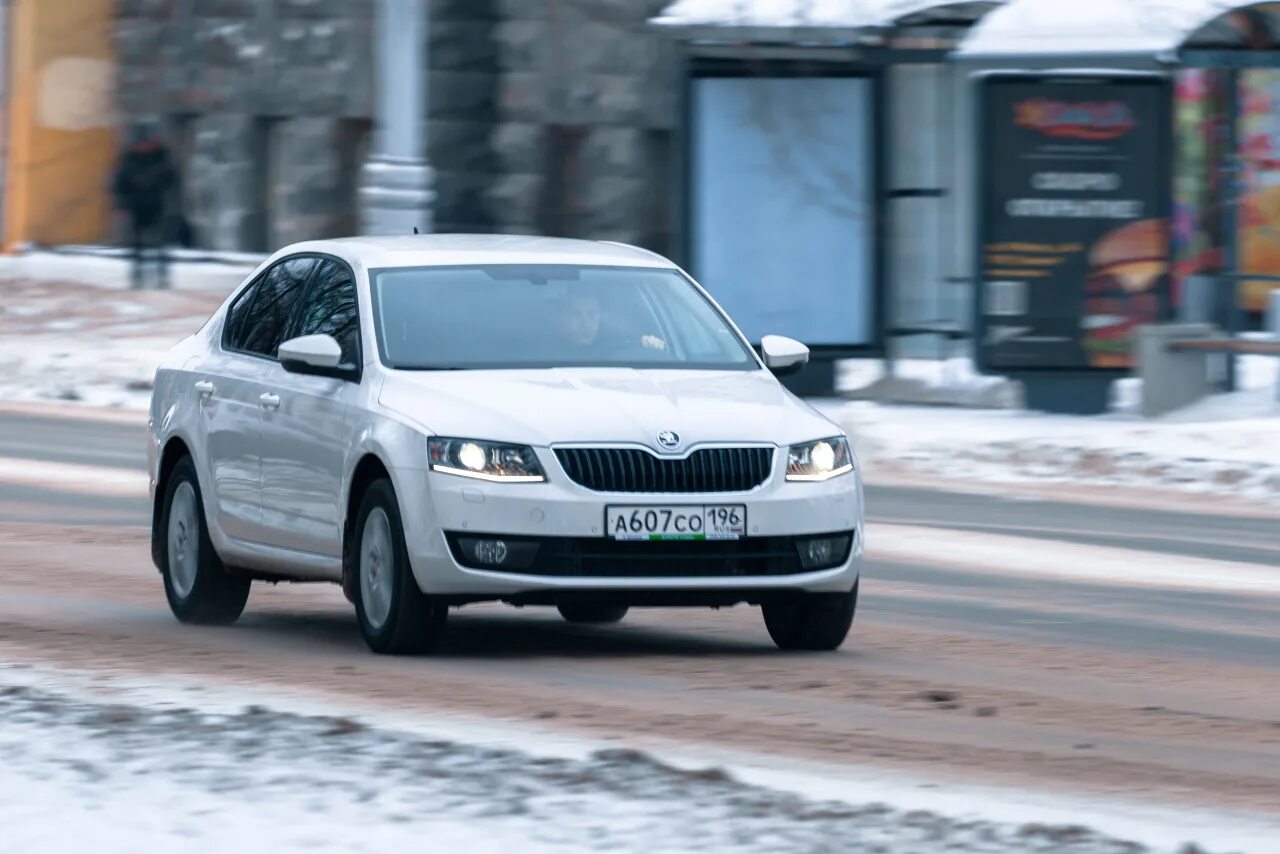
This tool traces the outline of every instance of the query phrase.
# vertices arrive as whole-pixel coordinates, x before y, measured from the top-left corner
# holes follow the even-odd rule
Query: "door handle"
[[[215,388],[214,384],[210,381],[202,380],[194,383],[193,388],[203,398],[208,398],[213,395]]]
[[[260,395],[259,400],[262,407],[266,409],[273,410],[279,407],[281,400],[278,394],[268,392]]]

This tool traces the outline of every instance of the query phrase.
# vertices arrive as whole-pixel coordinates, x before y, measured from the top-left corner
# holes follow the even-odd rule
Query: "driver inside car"
[[[601,300],[596,293],[589,291],[579,291],[565,299],[557,319],[558,328],[565,341],[574,347],[589,350],[597,349],[601,323]],[[653,334],[640,335],[637,343],[642,349],[664,351],[668,348],[665,339]],[[625,335],[619,343],[624,347],[629,347],[631,343]]]

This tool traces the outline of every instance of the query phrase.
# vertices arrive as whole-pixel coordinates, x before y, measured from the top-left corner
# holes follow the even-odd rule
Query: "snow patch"
[[[851,437],[864,469],[870,476],[910,470],[955,479],[994,482],[1063,482],[1173,489],[1210,494],[1221,493],[1280,502],[1280,405],[1248,392],[1205,401],[1201,407],[1152,421],[1117,415],[1090,417],[1056,416],[1030,412],[885,406],[867,402],[849,403],[836,417]]]
[[[101,286],[79,282],[48,282],[25,279],[0,280],[0,303],[6,307],[0,314],[0,399],[24,401],[61,400],[102,407],[147,409],[156,366],[175,343],[199,329],[224,298],[218,290],[194,292],[104,291]]]
[[[64,489],[80,494],[90,494],[125,497],[146,497],[149,487],[148,473],[130,469],[96,466],[21,458],[0,457],[0,482],[22,484],[41,488]]]
[[[968,572],[1006,575],[1013,571],[1020,577],[1039,575],[1103,585],[1142,586],[1164,589],[1193,589],[1216,592],[1280,595],[1280,574],[1272,567],[1247,563],[1183,556],[1171,561],[1167,554],[1123,548],[1058,541],[1048,543],[1018,536],[940,529],[913,525],[873,522],[867,538],[867,554],[870,559],[963,567]]]
[[[822,409],[849,432],[866,473],[875,474],[909,471],[949,478],[1001,483],[1056,482],[1130,486],[1237,495],[1280,502],[1280,427],[1280,357],[1246,356],[1237,361],[1240,392],[1213,395],[1159,419],[1141,419],[1137,414],[1142,381],[1129,377],[1112,384],[1112,413],[1089,417],[1054,415],[1008,408],[1015,396],[1001,378],[978,375],[967,358],[943,360],[904,359],[894,362],[893,376],[933,393],[937,400],[982,400],[986,407],[894,405],[858,400],[839,408],[827,404]],[[886,366],[879,360],[852,360],[841,364],[837,380],[842,392],[855,395],[885,382]],[[931,401],[927,394],[915,394],[917,402]]]
[[[852,27],[870,26],[881,23],[884,16],[880,3],[873,0],[676,0],[651,21],[659,26],[683,26],[696,25],[777,27],[799,26]]]

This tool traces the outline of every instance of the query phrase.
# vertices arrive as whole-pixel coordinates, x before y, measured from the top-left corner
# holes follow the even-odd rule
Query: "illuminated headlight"
[[[787,481],[822,481],[845,474],[853,469],[852,457],[847,440],[843,437],[834,437],[803,444],[791,446],[788,453],[788,460],[786,477]]]
[[[433,437],[429,439],[430,466],[432,471],[490,481],[522,483],[543,482],[545,477],[532,447],[467,439]]]

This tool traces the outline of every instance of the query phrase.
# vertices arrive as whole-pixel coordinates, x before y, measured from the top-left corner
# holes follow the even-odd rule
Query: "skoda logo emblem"
[[[679,435],[672,431],[662,431],[657,434],[657,441],[660,446],[666,449],[674,449],[678,447],[681,441]]]

